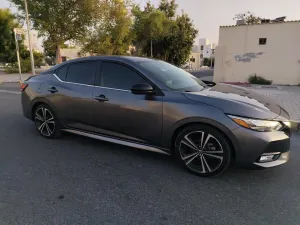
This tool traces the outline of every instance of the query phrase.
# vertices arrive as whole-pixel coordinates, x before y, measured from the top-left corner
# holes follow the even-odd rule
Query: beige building
[[[216,50],[215,57],[214,82],[247,82],[250,75],[255,74],[269,80],[273,80],[273,84],[298,85],[300,82],[300,21],[291,21],[289,22],[282,22],[252,25],[221,26],[219,33],[219,45]]]
[[[189,63],[190,69],[199,69],[201,67],[200,52],[191,52],[190,56],[189,57],[189,61],[190,59]]]

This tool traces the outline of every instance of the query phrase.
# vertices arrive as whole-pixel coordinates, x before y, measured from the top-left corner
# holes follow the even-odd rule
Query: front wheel
[[[192,125],[183,129],[179,134],[176,139],[175,144],[175,152],[177,157],[183,166],[191,172],[203,177],[214,176],[218,175],[222,173],[227,169],[230,164],[232,155],[232,151],[231,146],[228,141],[226,137],[220,132],[216,129],[210,126],[204,125]]]
[[[56,138],[60,136],[61,136],[60,124],[53,111],[48,105],[42,104],[38,106],[37,106],[34,112],[34,120],[37,130],[40,134],[41,135],[46,138]]]

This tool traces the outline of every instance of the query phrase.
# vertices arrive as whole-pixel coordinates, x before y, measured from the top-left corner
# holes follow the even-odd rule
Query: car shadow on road
[[[148,176],[150,171],[158,171],[163,176],[167,176],[170,181],[174,182],[178,181],[179,176],[181,180],[185,180],[188,182],[193,182],[197,181],[203,183],[204,181],[211,182],[218,182],[230,184],[230,183],[237,184],[237,183],[249,185],[249,180],[260,183],[261,182],[266,182],[274,180],[274,176],[284,175],[279,167],[269,169],[253,168],[240,168],[232,165],[225,173],[219,176],[208,179],[199,177],[196,175],[190,173],[177,162],[174,157],[148,151],[118,145],[88,138],[71,134],[64,134],[64,141],[71,142],[76,142],[73,144],[84,146],[83,151],[87,151],[97,157],[105,156],[109,158],[111,163],[110,166],[111,168],[120,166],[120,163],[130,164],[132,165],[137,164],[141,173],[145,172]],[[145,170],[142,168],[148,168]]]

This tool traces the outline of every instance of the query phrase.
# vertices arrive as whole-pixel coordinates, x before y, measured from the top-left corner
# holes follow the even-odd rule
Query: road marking
[[[0,93],[4,93],[17,94],[21,94],[21,92],[14,91],[4,90],[0,90]]]

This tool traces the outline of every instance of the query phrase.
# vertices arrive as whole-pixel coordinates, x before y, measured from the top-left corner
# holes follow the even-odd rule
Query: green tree
[[[261,20],[261,18],[256,16],[255,15],[255,14],[249,11],[245,13],[240,13],[235,15],[234,20],[243,20],[247,23],[246,24],[250,25],[255,24],[259,24]]]
[[[87,52],[100,55],[124,55],[129,49],[133,37],[131,32],[132,20],[129,14],[129,5],[121,0],[111,0],[102,2],[101,6],[102,10],[102,18],[100,22],[95,26],[95,30],[90,32],[87,39],[84,44],[83,52]]]
[[[13,29],[15,28],[19,28],[20,26],[17,21],[15,16],[13,15],[9,9],[0,9],[0,62],[11,63],[15,62],[17,61],[15,39]],[[22,42],[20,40],[19,45],[20,51],[23,52],[24,50],[24,46]]]
[[[195,38],[198,32],[194,27],[193,22],[186,13],[182,12],[182,15],[176,15],[177,6],[174,0],[169,1],[165,0],[162,0],[157,9],[152,9],[149,13],[149,5],[142,10],[138,7],[134,7],[133,14],[135,18],[133,27],[135,35],[135,44],[141,49],[142,55],[146,55],[149,56],[149,53],[153,47],[153,56],[156,58],[162,59],[178,66],[180,66],[188,60]],[[154,32],[149,32],[153,29]],[[151,46],[151,40],[153,41]]]
[[[80,40],[84,39],[87,32],[93,25],[99,17],[101,13],[100,0],[29,0],[28,5],[31,20],[34,28],[39,31],[39,34],[44,36],[53,43],[55,43],[56,51],[56,59],[57,63],[61,63],[60,51],[61,45],[70,40]],[[24,0],[8,0],[12,2],[23,15],[25,10],[24,5]]]
[[[211,64],[213,68],[214,66],[214,58],[204,58],[203,61],[203,65],[206,66],[211,67]]]
[[[176,11],[178,7],[178,6],[175,2],[175,0],[167,1],[169,0],[161,0],[159,7],[159,11],[160,10],[165,13],[168,18],[174,18],[176,15]]]

